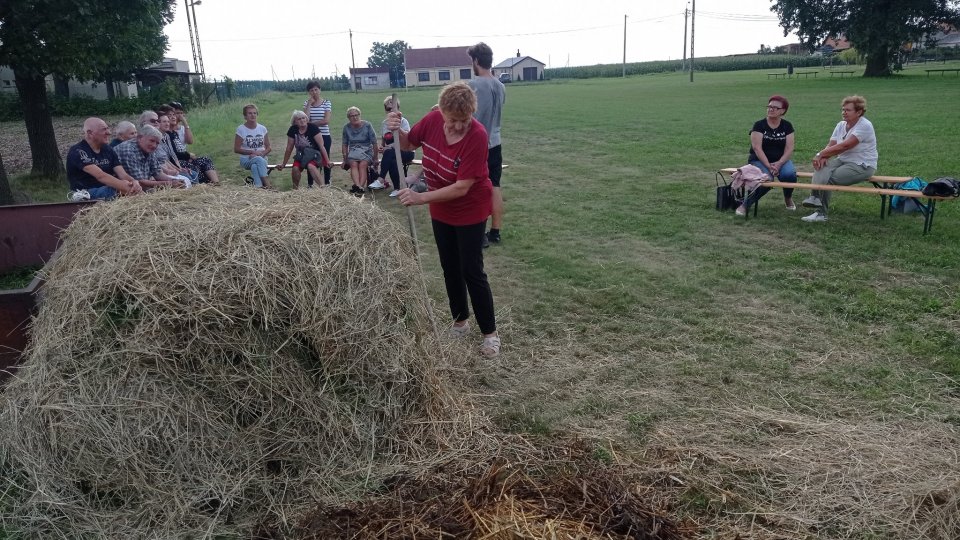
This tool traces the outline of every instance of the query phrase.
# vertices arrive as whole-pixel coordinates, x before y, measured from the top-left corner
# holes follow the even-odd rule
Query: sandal
[[[467,335],[470,331],[470,326],[469,319],[461,325],[454,324],[449,328],[448,333],[450,337],[459,339]]]
[[[492,336],[488,337],[484,337],[480,347],[480,351],[481,355],[487,358],[493,358],[499,355],[501,343],[499,336]]]

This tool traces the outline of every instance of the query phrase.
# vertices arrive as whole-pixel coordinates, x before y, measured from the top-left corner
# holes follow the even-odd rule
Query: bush
[[[199,103],[199,98],[190,92],[189,87],[184,87],[175,79],[167,79],[163,84],[141,91],[139,96],[134,98],[117,98],[109,100],[96,99],[88,96],[73,96],[69,98],[63,98],[49,92],[47,98],[51,116],[101,116],[138,114],[144,110],[153,108],[161,104],[177,100],[188,107]],[[0,97],[0,121],[19,121],[24,118],[19,97],[14,93],[2,93]]]

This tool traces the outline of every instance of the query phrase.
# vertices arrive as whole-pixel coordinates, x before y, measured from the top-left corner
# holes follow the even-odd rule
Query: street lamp
[[[201,76],[201,80],[205,81],[205,74],[199,37],[199,32],[195,14],[195,5],[202,5],[202,0],[184,0],[187,11],[188,31],[189,29],[195,70],[199,72]]]

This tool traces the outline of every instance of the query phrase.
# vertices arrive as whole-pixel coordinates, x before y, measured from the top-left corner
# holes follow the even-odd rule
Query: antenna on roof
[[[517,53],[517,55],[515,55],[519,58],[521,55],[520,56],[520,51],[518,48]]]

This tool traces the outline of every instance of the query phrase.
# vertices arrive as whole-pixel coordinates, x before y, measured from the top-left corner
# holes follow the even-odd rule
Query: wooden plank
[[[909,181],[914,177],[906,177],[884,176],[878,175],[864,181],[869,181],[881,183],[892,183],[897,184]],[[803,178],[812,178],[814,173],[805,171],[797,171],[797,176]],[[724,168],[719,171],[726,174],[731,174],[737,170],[737,168]]]
[[[858,186],[846,186],[826,184],[820,185],[805,183],[777,182],[765,182],[760,185],[766,187],[775,187],[793,189],[800,189],[830,191],[861,193],[881,195],[899,196],[910,198],[925,198],[937,200],[951,200],[955,197],[929,197],[923,194],[921,191],[913,190],[889,189]]]

